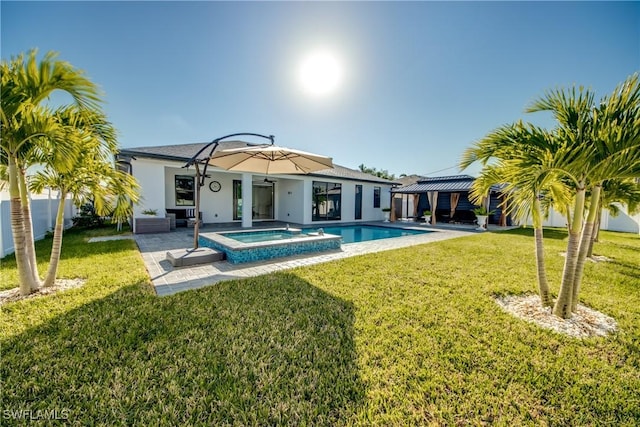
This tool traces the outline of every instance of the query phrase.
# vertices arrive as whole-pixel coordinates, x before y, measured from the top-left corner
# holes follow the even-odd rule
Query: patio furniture
[[[147,218],[135,218],[135,234],[156,233],[162,233],[170,231],[170,218],[153,217]]]
[[[166,216],[167,217],[170,219],[170,230],[175,230],[176,228],[176,214],[172,213],[167,213]]]
[[[187,221],[189,218],[195,218],[195,209],[189,208],[167,208],[166,211],[167,215],[170,214],[175,214],[176,218],[176,226],[180,227],[184,227],[188,226]],[[199,212],[199,218],[202,219],[202,212]]]
[[[472,211],[468,210],[457,210],[454,215],[453,220],[454,223],[470,224],[474,224],[476,220],[476,216]]]

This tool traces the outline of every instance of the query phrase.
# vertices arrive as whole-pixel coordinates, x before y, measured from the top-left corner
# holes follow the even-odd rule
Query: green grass
[[[614,259],[610,263],[587,264],[581,297],[583,303],[616,318],[621,331],[610,337],[579,340],[544,330],[502,312],[492,300],[495,295],[531,293],[536,289],[531,230],[516,230],[475,236],[358,257],[249,279],[221,283],[212,287],[161,298],[153,295],[140,257],[131,241],[84,244],[83,233],[67,235],[61,269],[67,277],[78,275],[89,279],[83,288],[1,307],[0,332],[2,339],[2,409],[68,410],[68,423],[76,425],[383,425],[636,425],[640,417],[640,268],[637,261],[639,236],[604,232],[595,252]],[[560,281],[566,233],[550,229],[545,251],[554,293]],[[15,266],[4,259],[1,274],[15,282]]]

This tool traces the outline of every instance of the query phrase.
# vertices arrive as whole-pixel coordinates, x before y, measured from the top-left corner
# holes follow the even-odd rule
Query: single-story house
[[[473,209],[480,207],[469,200],[469,193],[475,178],[468,175],[457,175],[453,176],[431,177],[417,177],[414,182],[392,189],[393,211],[392,217],[401,218],[418,219],[422,217],[425,210],[435,211],[436,222],[445,223],[474,223],[476,219]],[[488,219],[489,224],[511,225],[511,219],[504,214],[502,194],[498,185],[491,188],[488,209],[491,213]]]
[[[394,182],[355,170],[334,164],[334,167],[304,175],[266,175],[229,171],[211,166],[207,170],[200,200],[200,217],[204,224],[237,223],[243,227],[251,227],[254,223],[262,221],[277,221],[308,225],[364,221],[375,221],[385,219],[382,209],[390,206],[390,191]],[[197,187],[195,167],[185,168],[186,163],[208,143],[185,144],[129,148],[121,150],[117,157],[118,163],[135,177],[141,186],[142,202],[134,208],[134,231],[136,231],[136,219],[142,217],[143,210],[155,210],[160,217],[175,215],[177,224],[189,214],[194,214]],[[221,142],[217,150],[245,147],[251,144],[240,141]]]

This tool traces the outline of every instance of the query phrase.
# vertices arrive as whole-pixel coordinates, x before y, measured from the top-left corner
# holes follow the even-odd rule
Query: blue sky
[[[496,127],[522,118],[547,127],[554,123],[544,114],[523,114],[526,105],[549,89],[579,84],[592,88],[600,96],[610,93],[618,83],[640,68],[640,3],[636,2],[283,2],[0,2],[2,59],[37,47],[41,53],[55,49],[63,59],[84,70],[105,91],[105,110],[119,131],[122,147],[203,142],[234,132],[252,132],[276,135],[276,144],[332,156],[337,164],[355,168],[361,164],[398,174],[426,174],[456,165],[464,149]],[[332,52],[343,68],[343,79],[336,91],[323,97],[309,96],[300,86],[297,74],[302,58],[318,47]],[[459,173],[457,167],[434,175]]]

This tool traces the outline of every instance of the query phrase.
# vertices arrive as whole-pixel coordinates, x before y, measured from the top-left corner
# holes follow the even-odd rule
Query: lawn
[[[640,299],[639,236],[604,232],[595,252],[613,259],[611,263],[587,263],[581,302],[618,320],[619,332],[607,338],[576,339],[548,331],[502,312],[493,301],[494,295],[532,293],[536,289],[531,229],[479,235],[363,256],[242,280],[228,281],[206,288],[161,298],[154,296],[140,256],[131,240],[86,244],[83,232],[66,235],[60,275],[86,277],[86,286],[46,297],[3,305],[0,322],[3,425],[23,423],[8,416],[7,410],[28,410],[32,416],[55,410],[71,425],[487,425],[636,425],[640,419]],[[554,293],[560,281],[566,232],[549,229],[546,241],[546,256]],[[9,257],[2,262],[2,282],[8,287],[16,286],[15,262]],[[45,257],[50,240],[39,244],[40,257]]]

